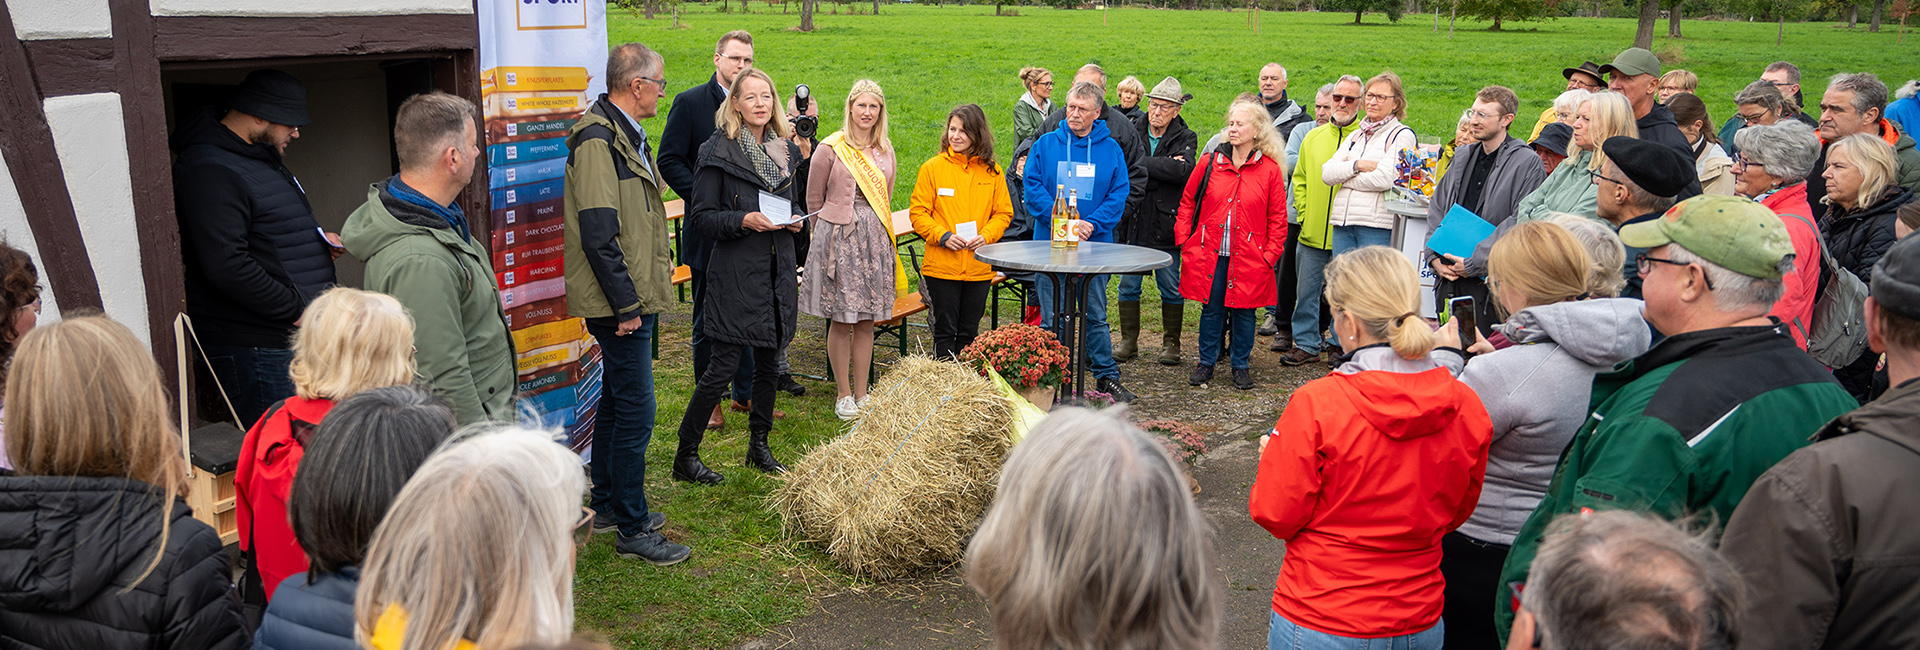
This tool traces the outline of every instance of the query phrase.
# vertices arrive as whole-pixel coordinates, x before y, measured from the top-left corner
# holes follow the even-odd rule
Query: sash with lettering
[[[821,145],[831,147],[840,161],[848,168],[883,228],[895,243],[900,233],[894,232],[891,221],[890,198],[890,188],[883,173],[870,157],[847,141],[844,131],[838,131],[821,140]],[[896,253],[894,260],[896,265],[894,279],[896,299],[906,296],[908,284],[904,268]]]

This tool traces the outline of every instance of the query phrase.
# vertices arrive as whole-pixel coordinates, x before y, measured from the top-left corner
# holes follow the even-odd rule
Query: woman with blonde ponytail
[[[1435,347],[1436,335],[1418,314],[1421,290],[1411,261],[1394,249],[1371,245],[1337,255],[1325,268],[1327,298],[1337,335],[1351,354],[1333,373],[1296,389],[1271,433],[1263,439],[1260,466],[1248,505],[1252,518],[1287,546],[1276,589],[1269,633],[1270,648],[1317,647],[1361,638],[1395,646],[1441,646],[1444,580],[1440,571],[1442,537],[1465,522],[1479,501],[1492,425],[1475,392],[1452,376],[1462,359],[1457,349]]]
[[[125,326],[98,315],[72,318],[31,331],[19,340],[6,380],[5,442],[16,471],[0,480],[0,551],[7,568],[0,572],[0,647],[67,648],[197,648],[236,649],[250,646],[218,533],[193,517],[185,501],[188,471],[178,432],[170,421],[168,397],[153,357]]]
[[[1446,578],[1447,642],[1453,647],[1498,647],[1493,612],[1501,567],[1519,530],[1546,492],[1560,456],[1587,416],[1593,376],[1649,348],[1650,331],[1641,317],[1641,300],[1603,297],[1595,293],[1594,272],[1604,266],[1620,282],[1618,240],[1612,241],[1607,261],[1597,263],[1582,240],[1567,227],[1550,220],[1521,223],[1493,245],[1488,258],[1488,288],[1497,306],[1511,317],[1493,327],[1511,346],[1472,358],[1459,378],[1477,393],[1489,413],[1494,434],[1486,472],[1488,480],[1473,514],[1459,530],[1444,537],[1441,569]],[[1577,222],[1596,225],[1601,232],[1611,232],[1590,218],[1571,217]]]

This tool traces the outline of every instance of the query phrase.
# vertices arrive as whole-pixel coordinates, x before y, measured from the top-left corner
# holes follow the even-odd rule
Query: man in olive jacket
[[[1920,522],[1920,438],[1920,240],[1908,238],[1895,245],[1872,270],[1871,296],[1865,302],[1868,339],[1874,350],[1884,352],[1891,389],[1880,398],[1830,422],[1815,435],[1815,443],[1788,456],[1756,481],[1728,522],[1720,549],[1742,572],[1756,597],[1748,599],[1742,620],[1740,648],[1920,648]]]
[[[465,214],[454,201],[470,179],[480,153],[476,130],[477,111],[469,100],[438,92],[409,97],[395,116],[395,145],[401,173],[371,186],[366,203],[349,216],[341,232],[346,250],[365,263],[364,288],[392,295],[409,310],[415,322],[415,359],[418,375],[453,406],[458,424],[513,420],[512,402],[516,372],[515,356],[488,253],[470,233]]]
[[[1563,454],[1547,493],[1514,540],[1497,585],[1495,623],[1504,641],[1513,623],[1511,584],[1525,580],[1548,524],[1561,515],[1591,510],[1635,510],[1674,520],[1693,515],[1725,522],[1754,481],[1780,460],[1807,444],[1809,432],[1858,405],[1825,368],[1801,350],[1779,321],[1767,315],[1783,290],[1781,276],[1792,268],[1794,249],[1777,214],[1746,198],[1705,194],[1680,203],[1660,218],[1624,226],[1619,233],[1625,245],[1647,250],[1640,263],[1648,322],[1669,336],[1639,357],[1595,377],[1591,398],[1593,410]]]
[[[602,524],[617,529],[616,553],[661,565],[675,564],[690,555],[688,547],[667,541],[656,532],[665,516],[650,512],[645,492],[645,453],[654,429],[656,405],[651,361],[657,314],[672,304],[671,277],[673,266],[660,178],[639,121],[656,115],[659,98],[664,97],[664,64],[659,54],[639,43],[627,43],[609,52],[607,72],[608,91],[576,122],[567,141],[569,149],[564,196],[564,264],[569,316],[582,317],[602,351],[603,374],[592,442],[592,507]]]

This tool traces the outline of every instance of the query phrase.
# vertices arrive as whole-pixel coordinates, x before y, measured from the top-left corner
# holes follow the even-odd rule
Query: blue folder
[[[1427,247],[1436,252],[1464,259],[1472,257],[1478,244],[1494,233],[1495,226],[1472,212],[1456,204],[1450,208],[1439,226],[1428,239]]]

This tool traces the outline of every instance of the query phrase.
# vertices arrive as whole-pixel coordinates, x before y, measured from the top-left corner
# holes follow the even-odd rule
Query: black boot
[[[703,437],[697,435],[691,438],[683,436],[676,454],[671,474],[674,480],[713,485],[724,481],[724,477],[703,464],[698,455],[698,450]]]
[[[788,468],[775,459],[768,444],[768,432],[751,432],[745,464],[749,467],[771,474],[785,474]]]

